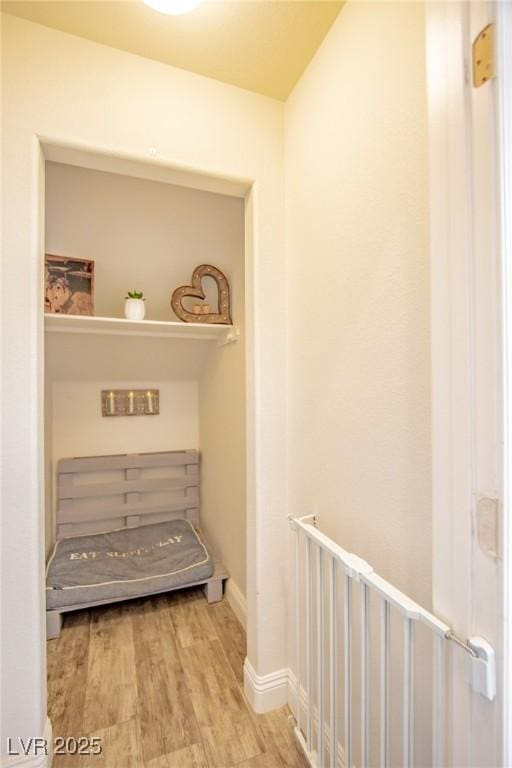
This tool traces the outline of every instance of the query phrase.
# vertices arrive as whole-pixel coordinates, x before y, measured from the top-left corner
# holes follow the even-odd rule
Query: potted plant
[[[143,292],[134,290],[135,291],[128,291],[127,295],[125,298],[124,314],[126,319],[137,321],[143,320],[145,316],[145,299],[143,295]]]

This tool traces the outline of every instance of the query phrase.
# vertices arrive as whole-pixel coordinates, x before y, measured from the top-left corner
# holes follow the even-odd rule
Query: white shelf
[[[216,324],[157,321],[150,320],[138,321],[132,321],[120,318],[57,314],[45,314],[45,331],[52,333],[91,334],[134,337],[191,339],[216,341],[219,346],[238,340],[239,330],[237,326]]]

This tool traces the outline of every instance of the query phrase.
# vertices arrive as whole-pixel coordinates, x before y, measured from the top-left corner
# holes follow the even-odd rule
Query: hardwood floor
[[[55,768],[93,767],[122,768],[306,768],[307,763],[296,747],[287,707],[264,715],[254,715],[244,696],[242,667],[245,656],[245,634],[227,602],[208,605],[199,588],[66,615],[60,639],[48,641],[48,697],[54,737],[96,736],[102,739],[102,756],[55,755]]]

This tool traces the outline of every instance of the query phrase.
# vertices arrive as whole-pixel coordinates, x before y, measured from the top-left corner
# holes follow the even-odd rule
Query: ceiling
[[[312,58],[340,10],[343,3],[332,0],[207,0],[192,12],[179,16],[163,15],[135,0],[35,0],[10,0],[2,3],[2,10],[13,15],[100,43],[232,84],[276,99],[285,100]]]

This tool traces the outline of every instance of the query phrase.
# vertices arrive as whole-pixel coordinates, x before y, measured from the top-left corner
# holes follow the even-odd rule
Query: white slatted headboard
[[[70,535],[110,530],[185,517],[195,523],[199,521],[199,453],[194,450],[102,456],[63,459],[58,462],[57,475],[57,539]]]

